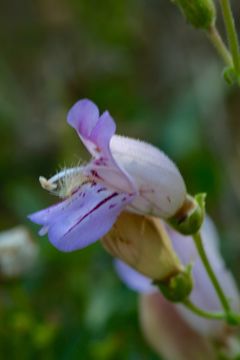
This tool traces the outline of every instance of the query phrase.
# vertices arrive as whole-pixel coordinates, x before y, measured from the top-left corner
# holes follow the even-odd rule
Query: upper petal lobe
[[[114,121],[107,110],[99,117],[99,111],[96,105],[89,100],[85,99],[77,102],[70,110],[67,117],[68,122],[77,132],[80,138],[93,157],[93,159],[89,165],[89,170],[91,174],[97,174],[98,180],[100,179],[118,190],[129,192],[136,192],[136,188],[135,183],[131,176],[116,162],[112,155],[110,148],[110,142],[116,130],[116,126]]]

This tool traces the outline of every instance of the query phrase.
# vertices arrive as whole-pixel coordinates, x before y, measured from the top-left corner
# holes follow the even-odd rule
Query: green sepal
[[[231,66],[224,68],[223,72],[222,74],[224,79],[229,86],[231,86],[237,83],[239,83],[239,76],[236,72],[234,68]]]
[[[169,224],[180,233],[184,235],[192,235],[198,232],[204,220],[205,214],[205,205],[206,193],[198,193],[195,197],[187,196],[185,203],[180,211],[176,214],[170,219],[168,221]]]
[[[208,29],[212,26],[214,25],[216,18],[216,9],[213,1],[211,0],[174,0],[173,3],[174,3],[178,6],[185,17],[188,23],[192,25],[197,28]]]
[[[234,311],[229,311],[226,315],[226,320],[228,324],[232,326],[236,326],[240,324],[240,315],[233,312]]]
[[[176,275],[169,278],[169,279],[162,281],[154,281],[153,284],[157,286],[160,290],[165,298],[170,301],[173,302],[182,302],[188,298],[190,293],[191,293],[193,286],[193,280],[191,272],[192,272],[192,265],[189,264],[186,268]]]

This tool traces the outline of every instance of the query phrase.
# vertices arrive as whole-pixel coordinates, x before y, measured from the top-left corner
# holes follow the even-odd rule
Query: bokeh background
[[[237,87],[228,88],[221,76],[223,66],[203,32],[191,28],[170,1],[154,0],[104,0],[58,0],[25,1],[11,0],[0,4],[0,203],[0,231],[22,224],[27,227],[39,250],[38,259],[30,271],[12,277],[1,275],[0,294],[0,358],[17,359],[95,359],[99,360],[122,359],[160,359],[146,344],[139,328],[138,313],[138,296],[121,283],[114,271],[111,259],[97,243],[84,250],[69,254],[62,254],[52,247],[46,238],[38,238],[37,228],[26,219],[27,214],[52,204],[57,200],[42,190],[38,182],[39,175],[50,176],[62,167],[74,165],[88,156],[75,133],[66,123],[66,113],[75,101],[86,96],[97,103],[102,111],[108,109],[116,121],[118,133],[146,140],[163,149],[178,165],[186,181],[190,193],[207,192],[207,209],[217,224],[220,233],[222,250],[227,263],[239,282],[240,232],[240,100],[240,93]],[[240,5],[233,1],[235,15],[240,13]]]

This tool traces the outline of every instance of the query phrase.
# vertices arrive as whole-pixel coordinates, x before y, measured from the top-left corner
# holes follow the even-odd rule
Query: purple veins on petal
[[[90,172],[92,176],[94,176],[96,178],[101,179],[101,178],[98,174],[96,170],[91,170]]]
[[[103,191],[106,191],[106,189],[107,188],[103,187],[99,189],[98,190],[97,192],[99,193]]]
[[[94,161],[95,165],[100,166],[107,166],[107,160],[108,159],[100,158]]]
[[[61,251],[71,251],[80,249],[96,241],[108,231],[112,226],[119,214],[128,202],[132,201],[133,196],[127,194],[125,203],[121,203],[122,194],[108,190],[98,193],[98,191],[102,186],[99,184],[93,187],[89,183],[83,185],[81,189],[86,195],[84,198],[77,192],[71,197],[59,204],[33,214],[29,216],[32,221],[41,225],[48,230],[48,234],[50,242]],[[112,203],[117,205],[113,208],[109,209]]]
[[[117,204],[112,204],[109,206],[109,210],[110,209],[114,208]]]
[[[103,205],[109,201],[114,197],[118,196],[118,194],[117,193],[113,193],[104,199],[93,208],[94,209],[89,210],[89,212],[83,215],[75,225],[71,228],[70,228],[66,234],[67,236],[67,233],[71,232],[74,228],[75,227],[81,223],[84,219],[90,215],[99,208]],[[110,205],[109,208],[110,209],[112,205]],[[115,203],[114,206],[116,205]]]

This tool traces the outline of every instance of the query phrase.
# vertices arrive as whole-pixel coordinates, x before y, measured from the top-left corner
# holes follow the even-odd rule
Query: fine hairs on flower
[[[70,197],[81,185],[94,180],[90,176],[84,175],[82,170],[84,166],[84,162],[80,160],[77,166],[68,168],[65,166],[59,171],[55,175],[48,179],[42,176],[39,177],[40,185],[41,183],[42,188],[48,191],[52,194],[57,196],[63,199]]]

